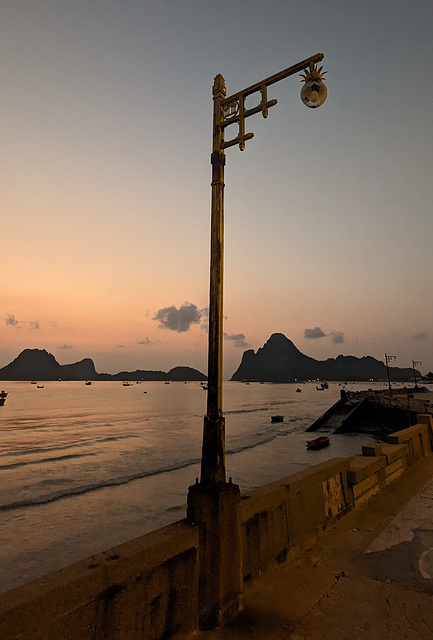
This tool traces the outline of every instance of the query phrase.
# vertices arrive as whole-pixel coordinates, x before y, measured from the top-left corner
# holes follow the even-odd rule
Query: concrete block
[[[403,474],[406,468],[403,458],[399,458],[394,462],[390,464],[385,467],[385,475],[384,479],[386,487]]]
[[[428,439],[429,443],[430,451],[433,451],[433,415],[431,414],[418,414],[417,418],[419,424],[425,424],[427,425],[428,435]]]
[[[433,430],[433,415],[431,414],[418,414],[417,417],[418,424],[425,424]]]
[[[388,465],[400,459],[403,460],[405,465],[407,464],[408,451],[408,447],[406,445],[390,444],[382,443],[384,444],[377,445],[379,454],[385,456]]]
[[[323,462],[298,472],[280,480],[279,484],[286,487],[292,496],[297,493],[307,490],[316,484],[321,484],[323,481],[340,473],[344,473],[349,467],[349,458],[333,458],[333,459]]]
[[[79,562],[71,566],[0,595],[0,638],[30,640],[68,639],[91,640],[100,638],[142,640],[147,637],[143,630],[149,622],[155,597],[165,600],[170,605],[154,609],[154,622],[166,630],[177,628],[193,632],[196,619],[198,595],[198,529],[183,521],[151,533]],[[153,590],[152,579],[157,585]]]
[[[248,493],[243,495],[239,507],[240,518],[242,530],[242,557],[244,588],[250,585],[254,579],[261,575],[263,571],[282,562],[287,556],[289,544],[289,536],[287,524],[287,491],[285,486],[281,486],[281,480],[255,489]]]
[[[374,474],[386,466],[386,458],[383,456],[374,457],[369,457],[358,455],[354,455],[350,460],[350,468],[348,472],[348,478],[349,484],[354,485],[360,483],[361,481]]]
[[[408,458],[409,464],[411,464],[422,457],[430,455],[431,451],[431,445],[428,430],[428,425],[424,423],[414,425],[408,428],[389,435],[387,439],[390,444],[406,444],[408,448]]]
[[[354,496],[355,508],[357,508],[363,503],[370,499],[380,491],[380,488],[378,474],[376,473],[368,477],[356,484],[352,487]]]
[[[362,455],[368,457],[372,457],[377,456],[382,454],[379,451],[380,444],[370,444],[366,445],[362,445]]]
[[[286,487],[281,485],[281,480],[255,489],[247,493],[242,495],[239,507],[239,515],[241,523],[244,523],[258,513],[278,509],[286,500]]]
[[[427,424],[417,424],[389,435],[388,434],[387,441],[392,444],[400,444],[404,443],[409,440],[414,438],[421,433],[427,429]]]
[[[349,466],[349,458],[336,458],[297,473],[283,480],[287,490],[287,516],[290,546],[300,549],[309,544],[322,531],[353,506],[353,495],[347,483],[347,473]]]
[[[244,583],[249,583],[263,572],[271,567],[281,563],[286,559],[289,546],[289,536],[287,522],[287,514],[286,503],[282,501],[280,505],[268,510],[261,510],[242,524],[242,559]]]
[[[217,626],[234,616],[239,609],[242,586],[242,569],[241,528],[239,518],[240,491],[238,485],[230,483],[224,483],[211,488],[198,484],[189,486],[187,514],[190,521],[198,524],[200,532],[199,565],[199,599],[198,616],[200,629],[208,629]]]
[[[408,449],[406,445],[402,444],[395,444],[377,443],[379,444],[365,445],[362,446],[362,455],[366,457],[372,457],[385,456],[387,464],[389,464],[400,458],[407,458],[408,454]]]
[[[322,482],[322,486],[324,498],[325,517],[329,518],[337,516],[343,513],[346,507],[345,493],[344,488],[344,483],[341,472],[340,473]]]

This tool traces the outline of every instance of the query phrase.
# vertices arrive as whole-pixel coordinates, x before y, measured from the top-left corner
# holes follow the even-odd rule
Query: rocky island
[[[384,363],[370,356],[359,357],[339,355],[335,358],[330,358],[324,361],[315,360],[299,351],[292,341],[280,333],[274,333],[264,345],[255,352],[251,349],[244,352],[241,363],[231,379],[235,381],[290,382],[305,380],[360,381],[386,381],[387,377],[386,367]],[[412,368],[389,367],[390,375],[393,381],[412,381],[414,373]],[[416,375],[421,378],[421,374],[416,370]]]
[[[122,371],[116,374],[97,373],[92,359],[87,358],[75,363],[64,365],[60,365],[53,356],[45,350],[35,349],[25,349],[11,363],[0,369],[0,380],[12,380],[23,381],[38,380],[42,381],[58,380],[71,381],[75,380],[104,381],[112,380],[133,381],[206,381],[207,377],[198,370],[184,366],[178,366],[167,372],[159,371],[137,370],[133,372]]]

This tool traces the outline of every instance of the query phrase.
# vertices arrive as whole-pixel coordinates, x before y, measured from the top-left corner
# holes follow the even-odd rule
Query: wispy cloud
[[[203,332],[208,333],[209,333],[209,307],[206,307],[201,310],[201,317],[200,328]]]
[[[15,326],[16,328],[19,324],[19,322],[16,318],[14,314],[7,314],[5,318],[5,324],[11,326]]]
[[[416,341],[424,341],[427,339],[427,335],[425,331],[421,331],[417,333],[413,335],[412,334],[412,339]]]
[[[188,302],[186,302],[177,309],[174,305],[162,308],[154,315],[153,319],[159,322],[159,328],[173,330],[171,331],[184,332],[189,331],[192,324],[199,324],[203,313],[196,305]]]
[[[321,327],[316,326],[312,329],[308,328],[304,330],[304,338],[311,339],[315,339],[327,336],[326,335],[322,330]]]
[[[73,348],[72,345],[68,344],[64,343],[66,344],[60,345],[57,347],[60,349],[71,349]]]
[[[344,342],[344,333],[340,331],[334,331],[330,334],[332,337],[332,343],[337,344],[345,343]]]
[[[246,336],[242,333],[234,334],[228,334],[224,332],[224,339],[233,342],[233,346],[236,347],[244,348],[249,346],[249,344],[246,340]]]
[[[31,321],[29,324],[31,329],[38,330],[40,329],[40,325],[39,321]]]

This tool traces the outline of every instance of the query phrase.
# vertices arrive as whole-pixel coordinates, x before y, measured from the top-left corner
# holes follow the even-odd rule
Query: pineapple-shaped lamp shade
[[[301,76],[303,79],[304,85],[301,90],[301,101],[307,106],[311,108],[316,108],[322,105],[325,101],[327,97],[327,88],[323,81],[323,76],[326,72],[322,71],[323,67],[317,68],[315,64],[311,64],[309,70],[305,70]]]

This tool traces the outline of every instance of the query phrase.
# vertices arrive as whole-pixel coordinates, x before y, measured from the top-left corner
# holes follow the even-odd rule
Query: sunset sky
[[[433,2],[427,0],[92,0],[3,0],[0,5],[1,130],[2,162],[0,199],[2,212],[0,366],[6,365],[25,348],[45,348],[63,365],[91,356],[98,372],[192,366],[206,373],[210,213],[212,82],[218,72],[225,77],[229,95],[321,51],[329,97],[320,109],[310,110],[299,101],[300,77],[291,77],[269,88],[269,99],[279,99],[266,121],[259,115],[247,119],[247,130],[256,134],[243,151],[228,148],[225,181],[225,378],[232,376],[246,348],[259,349],[273,332],[283,332],[303,353],[318,359],[347,355],[398,356],[395,365],[406,368],[418,359],[422,373],[433,371],[433,215],[433,84],[431,77],[433,46]]]

